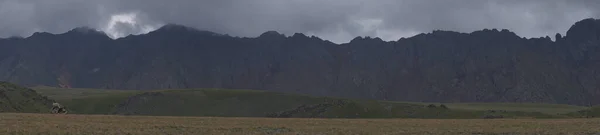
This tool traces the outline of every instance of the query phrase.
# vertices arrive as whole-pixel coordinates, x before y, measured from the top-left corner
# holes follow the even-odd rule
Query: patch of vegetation
[[[122,102],[128,98],[135,95],[140,92],[124,92],[122,93],[113,93],[105,95],[88,96],[83,98],[82,97],[70,99],[62,99],[56,100],[69,108],[69,113],[80,114],[113,114],[116,110],[115,106]]]
[[[455,109],[470,110],[482,111],[495,110],[514,111],[525,112],[539,112],[552,115],[569,113],[581,110],[588,109],[588,107],[560,104],[555,104],[533,103],[444,103],[443,105],[449,108]],[[405,103],[416,104],[427,105],[438,106],[434,103],[408,102],[392,102],[395,103]]]
[[[0,82],[0,112],[12,112],[35,113],[49,113],[51,108],[54,101],[46,97],[39,94],[35,91],[31,89],[6,82]]]
[[[230,117],[268,117],[291,118],[421,118],[454,119],[458,118],[479,119],[485,118],[490,116],[506,118],[561,118],[565,116],[531,111],[505,110],[505,104],[497,104],[496,110],[503,110],[494,112],[480,108],[471,109],[461,104],[441,104],[393,102],[370,100],[364,100],[311,96],[252,90],[204,89],[185,89],[142,91],[129,91],[107,90],[104,94],[101,90],[85,89],[74,89],[42,88],[40,92],[49,93],[53,97],[59,97],[61,103],[69,107],[70,113],[83,114],[108,114],[131,115],[176,116],[207,116]],[[531,107],[531,105],[520,105]]]
[[[263,134],[280,134],[288,132],[291,132],[292,130],[288,128],[284,127],[258,127],[255,129],[263,132],[265,133]]]
[[[33,89],[40,94],[44,95],[56,100],[70,99],[74,99],[85,98],[103,96],[108,96],[116,94],[127,93],[140,93],[140,91],[134,90],[119,90],[101,89],[97,89],[75,88],[71,88],[67,89],[63,88],[50,87],[40,86],[36,86],[38,87],[34,87],[30,88]]]
[[[596,106],[588,109],[580,110],[578,111],[565,114],[565,115],[573,117],[584,118],[600,118],[600,106]]]

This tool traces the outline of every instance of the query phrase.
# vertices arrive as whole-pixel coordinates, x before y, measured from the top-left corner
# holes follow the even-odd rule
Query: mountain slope
[[[38,113],[49,113],[51,107],[54,101],[44,96],[40,95],[35,91],[31,89],[15,85],[10,83],[4,82],[0,82],[0,112],[15,112]]]
[[[270,30],[255,38],[238,38],[172,24],[147,34],[130,36],[114,40],[101,33],[76,30],[61,34],[38,33],[26,38],[0,39],[0,80],[31,86],[41,85],[62,87],[128,89],[210,88],[251,89],[298,93],[314,95],[401,101],[432,102],[523,102],[586,105],[600,104],[600,92],[598,83],[600,54],[600,20],[586,19],[573,24],[564,37],[556,34],[556,42],[547,37],[527,39],[507,30],[486,29],[469,33],[462,33],[447,31],[435,31],[391,42],[382,41],[378,38],[358,37],[346,44],[336,44],[311,36],[298,33],[289,37]]]

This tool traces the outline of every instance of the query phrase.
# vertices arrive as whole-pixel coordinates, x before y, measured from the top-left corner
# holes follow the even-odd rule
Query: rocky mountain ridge
[[[600,91],[598,82],[600,65],[600,20],[589,18],[575,23],[564,36],[557,34],[553,42],[549,37],[533,38],[523,38],[508,30],[487,29],[466,33],[439,30],[393,41],[384,41],[378,38],[358,37],[345,44],[336,44],[319,38],[298,33],[288,37],[271,30],[255,38],[240,38],[171,24],[146,34],[129,36],[112,40],[105,34],[80,28],[61,34],[38,32],[27,38],[12,38],[0,39],[0,80],[29,86],[38,85],[65,87],[123,89],[213,88],[254,89],[315,95],[402,101],[443,102],[515,102],[558,103],[580,105],[600,104]]]

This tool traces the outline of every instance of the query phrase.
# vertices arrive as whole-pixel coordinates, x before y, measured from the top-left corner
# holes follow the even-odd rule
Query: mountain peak
[[[95,29],[90,27],[85,27],[86,26],[82,27],[77,27],[71,30],[71,31],[82,32],[95,32],[99,31]]]
[[[218,36],[229,36],[209,31],[199,30],[195,28],[182,25],[178,24],[169,23],[169,24],[164,25],[158,29],[149,33],[157,33],[157,32],[161,33],[163,32],[180,34],[191,33],[199,34],[203,35]]]
[[[30,36],[26,38],[30,38],[39,37],[44,37],[53,36],[54,34],[46,32],[35,32]]]
[[[274,31],[268,31],[263,33],[258,37],[285,37],[285,35],[278,33],[280,32]]]
[[[580,42],[585,42],[588,40],[600,40],[600,20],[598,19],[588,18],[577,22],[571,26],[567,32],[565,37],[566,37],[571,40],[582,41]]]
[[[77,27],[65,33],[66,34],[72,33],[85,34],[90,34],[101,35],[106,36],[106,33],[103,32],[93,28],[89,27]]]
[[[305,34],[301,33],[294,33],[292,37],[301,37],[308,38]]]
[[[194,28],[188,27],[183,25],[171,23],[164,25],[158,29],[157,30],[157,31],[172,30],[178,31],[179,30],[194,31],[198,31]]]
[[[382,38],[377,37],[373,38],[369,36],[361,37],[363,36],[358,36],[354,38],[349,42],[351,43],[355,43],[363,41],[371,41],[384,42],[386,42],[381,39]]]
[[[494,28],[495,29],[485,29],[471,32],[470,34],[483,35],[493,36],[497,36],[513,38],[519,38],[519,36],[515,33],[507,29],[503,29],[499,30]]]

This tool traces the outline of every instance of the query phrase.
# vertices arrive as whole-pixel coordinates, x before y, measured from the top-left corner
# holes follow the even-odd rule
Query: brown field
[[[55,134],[59,135],[78,134],[142,134],[146,135],[157,134],[233,134],[279,134],[334,135],[371,134],[375,135],[398,134],[416,134],[420,135],[431,134],[549,134],[589,134],[600,133],[600,119],[546,119],[542,120],[524,119],[486,120],[481,119],[461,120],[402,119],[294,119],[254,118],[227,118],[205,117],[166,117],[132,116],[88,115],[65,115],[10,113],[0,113],[0,134]]]

